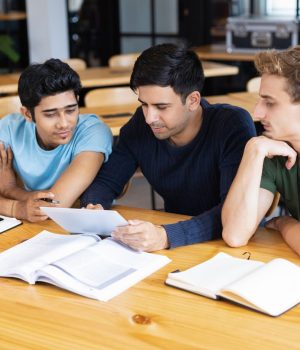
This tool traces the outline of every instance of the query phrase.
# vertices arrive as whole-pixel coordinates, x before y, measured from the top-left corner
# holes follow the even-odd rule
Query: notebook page
[[[271,261],[259,269],[248,275],[238,281],[227,286],[223,289],[221,294],[225,297],[229,296],[229,298],[235,300],[233,294],[226,294],[229,292],[240,296],[239,300],[242,304],[244,298],[247,302],[247,306],[253,306],[259,310],[267,313],[273,316],[277,316],[286,311],[295,305],[300,302],[300,267],[284,259],[279,258]]]
[[[217,292],[224,286],[236,280],[263,265],[263,263],[261,262],[251,260],[236,258],[222,252],[220,252],[212,258],[185,271],[177,273],[171,273],[167,276],[174,281],[174,286],[177,281],[179,282],[178,287],[189,290],[189,284],[193,292],[197,291],[201,293],[202,289],[205,295],[211,297],[216,297]],[[208,291],[210,295],[207,295]]]

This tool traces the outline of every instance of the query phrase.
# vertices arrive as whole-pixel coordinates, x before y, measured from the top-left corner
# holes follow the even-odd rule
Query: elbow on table
[[[244,237],[243,235],[238,233],[234,233],[230,232],[230,233],[223,229],[222,236],[223,239],[227,245],[234,248],[244,246],[248,244],[248,240],[250,239]]]

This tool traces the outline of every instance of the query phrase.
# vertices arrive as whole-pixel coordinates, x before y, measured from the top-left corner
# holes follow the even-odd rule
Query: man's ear
[[[186,102],[190,111],[194,111],[199,108],[200,103],[201,99],[201,96],[199,92],[198,91],[194,91],[188,95],[187,98]]]
[[[24,106],[23,106],[19,109],[21,110],[21,114],[23,115],[26,120],[26,121],[31,122],[33,121],[31,114],[29,110],[29,109]]]

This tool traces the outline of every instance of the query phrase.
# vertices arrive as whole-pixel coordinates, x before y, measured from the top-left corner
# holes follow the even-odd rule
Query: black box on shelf
[[[238,17],[228,17],[226,25],[226,48],[228,52],[255,52],[259,50],[273,49],[284,49],[298,45],[299,25],[299,20],[295,18],[280,18],[268,17],[246,16],[240,16]]]

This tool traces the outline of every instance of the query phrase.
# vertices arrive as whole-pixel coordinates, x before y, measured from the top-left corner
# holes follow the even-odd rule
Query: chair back
[[[95,89],[91,90],[86,94],[84,99],[86,107],[106,107],[116,105],[127,105],[137,103],[137,95],[128,87],[113,87],[111,88],[103,88]]]
[[[247,82],[246,86],[246,90],[249,92],[259,92],[260,85],[261,81],[261,77],[255,77],[251,79]]]
[[[133,67],[136,60],[140,54],[141,53],[132,53],[130,54],[126,54],[114,55],[109,58],[108,64],[111,70],[114,71],[125,71],[132,70]]]
[[[19,97],[20,96],[15,95],[14,96],[0,97],[0,118],[1,118],[11,113],[16,113],[20,112],[21,103]]]
[[[73,70],[78,71],[85,70],[87,68],[87,64],[86,63],[83,59],[79,58],[70,58],[63,61],[68,64]]]

